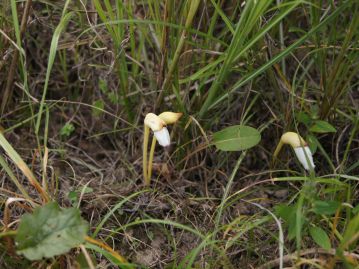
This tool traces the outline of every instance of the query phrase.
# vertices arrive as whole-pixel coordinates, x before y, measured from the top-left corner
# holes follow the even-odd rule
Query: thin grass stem
[[[216,230],[217,232],[220,223],[225,205],[230,192],[231,188],[232,185],[237,172],[242,162],[243,161],[247,151],[243,151],[238,159],[234,168],[231,174],[225,189],[224,193],[222,197],[221,204],[219,205],[215,220],[215,232]],[[216,236],[216,233],[214,232],[212,236],[212,240],[214,240]]]
[[[177,66],[178,61],[187,37],[188,30],[187,30],[191,25],[193,21],[194,17],[197,12],[198,7],[200,3],[200,0],[193,0],[192,2],[191,0],[191,5],[189,11],[185,24],[185,30],[183,30],[179,41],[172,61],[168,72],[163,83],[161,91],[157,99],[156,105],[159,107],[162,101],[164,92],[166,91],[168,87],[173,74]]]

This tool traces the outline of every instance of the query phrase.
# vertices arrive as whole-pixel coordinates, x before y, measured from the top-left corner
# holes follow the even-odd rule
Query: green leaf
[[[321,133],[336,132],[336,129],[329,123],[325,121],[320,120],[316,120],[310,129],[311,132]]]
[[[331,249],[331,243],[329,238],[326,232],[322,229],[318,227],[311,227],[309,230],[309,232],[314,241],[321,247],[324,249],[328,250]]]
[[[68,194],[68,198],[70,201],[72,206],[76,206],[78,202],[78,193],[75,191],[70,191]]]
[[[99,81],[99,87],[102,93],[103,92],[105,95],[109,90],[107,84],[107,82],[105,80],[101,79]]]
[[[340,206],[340,202],[336,201],[322,201],[318,200],[313,202],[313,212],[318,213],[316,214],[333,215],[339,207]]]
[[[110,92],[108,95],[108,99],[109,98],[111,103],[114,104],[118,104],[120,103],[120,99],[114,92]]]
[[[282,205],[275,206],[275,210],[276,214],[277,215],[283,219],[287,227],[288,233],[287,235],[289,240],[295,239],[297,228],[298,223],[299,225],[298,229],[301,229],[306,222],[306,220],[303,214],[301,212],[298,216],[297,213],[297,205],[290,205],[280,204]],[[297,217],[300,217],[300,219],[297,224]]]
[[[60,133],[60,135],[65,137],[69,137],[73,132],[75,129],[74,125],[71,123],[67,123],[61,128]]]
[[[350,248],[351,244],[353,246],[357,246],[356,244],[357,238],[358,240],[359,226],[359,214],[358,214],[350,220],[344,233],[343,238],[341,242],[341,248],[347,249]]]
[[[48,88],[51,73],[53,65],[55,61],[58,45],[59,38],[61,33],[67,25],[71,18],[75,13],[76,12],[70,12],[63,16],[62,17],[54,32],[51,42],[50,49],[46,71],[46,74],[45,81],[42,93],[42,96],[36,122],[35,129],[35,133],[38,135],[41,122],[41,119],[45,105],[46,95]],[[62,11],[64,12],[66,11],[67,5],[65,5],[65,9]]]
[[[75,208],[62,209],[56,202],[51,202],[42,207],[36,208],[32,214],[25,214],[22,218],[16,235],[17,253],[23,255],[30,260],[38,260],[45,257],[48,258],[68,252],[71,248],[75,247],[84,242],[88,227],[87,223],[81,218],[79,210]]]
[[[216,147],[221,150],[226,151],[235,151],[244,150],[252,147],[258,144],[261,139],[261,135],[260,135],[259,131],[254,128],[248,126],[240,125],[235,125],[237,126],[232,126],[224,129],[218,132],[214,133],[213,137],[213,141]]]
[[[85,194],[93,193],[94,189],[93,191],[93,188],[87,186],[82,188],[81,187],[78,191],[79,193],[83,192]]]
[[[352,209],[352,213],[355,215],[359,213],[359,204]]]
[[[295,206],[291,206],[284,204],[280,204],[274,207],[276,215],[277,215],[283,219],[287,224],[294,216],[296,208]]]
[[[311,117],[306,113],[302,111],[301,111],[296,114],[296,115],[298,122],[300,122],[306,125],[308,125],[311,121]]]
[[[97,100],[93,102],[92,113],[96,118],[96,116],[98,117],[102,115],[103,113],[104,108],[104,104],[103,100],[99,99],[100,100]]]
[[[311,150],[312,154],[316,154],[315,153],[317,150],[319,142],[317,138],[316,137],[312,135],[308,135],[306,138],[307,143],[308,142],[310,150]]]

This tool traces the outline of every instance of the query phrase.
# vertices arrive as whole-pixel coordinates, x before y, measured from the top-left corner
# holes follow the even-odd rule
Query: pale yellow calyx
[[[307,145],[307,144],[303,138],[298,134],[294,132],[287,132],[283,134],[281,138],[281,142],[284,144],[288,144],[292,146],[294,148],[302,147]]]
[[[176,123],[183,114],[184,113],[178,113],[166,111],[166,112],[161,113],[159,116],[166,124],[172,124]]]
[[[166,127],[166,122],[160,118],[160,117],[153,113],[148,113],[145,118],[144,120],[144,124],[149,127],[152,131],[160,131],[165,125]]]

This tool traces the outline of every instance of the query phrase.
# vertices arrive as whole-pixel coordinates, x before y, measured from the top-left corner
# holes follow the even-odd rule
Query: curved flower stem
[[[148,166],[148,186],[151,180],[152,173],[153,161],[155,148],[157,140],[155,136],[153,136],[152,142],[150,150]]]
[[[145,125],[144,130],[143,150],[143,171],[144,183],[147,187],[149,184],[147,169],[147,151],[148,147],[149,133],[149,127]]]
[[[283,142],[280,140],[273,154],[272,160],[270,164],[270,178],[272,178],[272,173],[273,173],[272,169],[275,165],[277,157],[280,151],[283,146]],[[272,183],[274,183],[273,181]]]
[[[273,161],[276,161],[274,160],[278,157],[277,156],[279,153],[283,145],[283,142],[280,140],[273,154]]]

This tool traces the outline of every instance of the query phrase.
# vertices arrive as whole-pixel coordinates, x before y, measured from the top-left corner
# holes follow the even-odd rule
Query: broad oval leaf
[[[306,125],[308,125],[311,121],[311,117],[306,113],[302,111],[298,112],[296,115],[296,119],[297,117],[298,122],[300,122]]]
[[[309,232],[314,241],[321,247],[324,249],[328,250],[331,249],[331,243],[329,238],[327,234],[322,228],[316,227],[311,227],[309,230]]]
[[[336,201],[327,201],[317,200],[313,202],[313,206],[312,211],[316,213],[317,214],[329,215],[333,215],[336,212],[340,205],[340,202]]]
[[[48,258],[68,252],[71,248],[75,247],[84,242],[88,227],[87,223],[81,218],[79,210],[76,208],[61,209],[56,202],[51,202],[42,207],[36,208],[32,214],[25,214],[22,218],[15,238],[17,245],[17,253],[23,255],[30,260],[38,260],[45,257]]]
[[[257,129],[248,126],[242,125],[236,125],[234,126],[228,127],[218,132],[214,133],[213,137],[213,141],[216,147],[221,150],[226,151],[235,151],[244,150],[252,147],[258,144],[261,139],[261,135]]]
[[[329,123],[325,121],[321,120],[316,120],[314,124],[311,126],[310,131],[312,132],[321,133],[336,132],[335,126],[334,128],[330,123]]]
[[[313,155],[316,153],[318,146],[320,143],[316,137],[312,135],[308,135],[306,138],[307,143],[308,141],[309,147]]]

